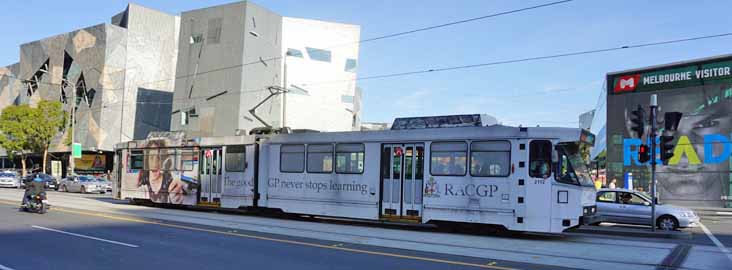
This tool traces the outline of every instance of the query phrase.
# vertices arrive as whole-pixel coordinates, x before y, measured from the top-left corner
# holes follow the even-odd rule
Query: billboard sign
[[[660,200],[676,204],[694,206],[731,206],[732,177],[732,96],[732,56],[704,61],[611,74],[607,78],[608,93],[607,98],[607,143],[608,179],[624,179],[626,174],[632,173],[632,187],[648,191],[650,186],[650,172],[647,165],[638,163],[638,145],[651,143],[631,136],[631,112],[639,105],[648,106],[651,94],[658,94],[659,115],[675,111],[684,113],[674,137],[674,156],[667,166],[661,166],[661,161],[657,160],[657,176]]]

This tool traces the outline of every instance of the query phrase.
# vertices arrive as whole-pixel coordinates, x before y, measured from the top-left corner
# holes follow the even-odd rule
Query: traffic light
[[[672,143],[674,136],[660,136],[660,149],[661,151],[660,156],[662,161],[664,165],[667,165],[669,161],[674,155],[674,146]]]
[[[637,138],[642,138],[644,134],[645,126],[645,112],[641,105],[638,105],[638,106],[637,110],[632,111],[631,114],[631,121],[632,125],[631,130],[635,133]],[[633,135],[632,133],[631,136]]]
[[[649,161],[650,159],[650,147],[647,145],[643,144],[639,146],[638,151],[638,161],[641,163],[645,163]]]
[[[673,133],[677,130],[678,126],[683,114],[679,112],[666,112],[664,115],[664,132],[666,135],[660,137],[660,157],[664,165],[667,165],[669,161],[674,155],[674,145],[671,143],[674,139]]]

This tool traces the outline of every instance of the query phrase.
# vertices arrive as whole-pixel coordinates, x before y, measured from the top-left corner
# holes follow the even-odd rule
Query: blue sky
[[[497,61],[643,43],[730,32],[732,1],[685,1],[681,0],[651,1],[600,1],[578,0],[569,3],[362,44],[360,49],[359,76],[366,76]],[[445,72],[358,82],[364,90],[363,121],[391,122],[394,117],[467,113],[487,113],[510,125],[575,126],[579,114],[595,107],[606,72],[731,53],[732,36],[714,39],[597,54]],[[256,0],[255,2],[284,16],[320,19],[361,25],[363,39],[417,28],[545,3],[552,1],[466,0],[458,1],[410,0],[395,1],[385,0],[360,1],[312,0]],[[0,12],[0,65],[17,63],[19,44],[109,21],[110,17],[126,8],[126,1],[53,1],[27,0],[23,1],[5,1]],[[141,0],[136,3],[173,14],[232,1]]]

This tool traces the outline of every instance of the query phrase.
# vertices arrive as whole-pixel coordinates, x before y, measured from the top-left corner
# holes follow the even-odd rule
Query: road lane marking
[[[710,239],[720,250],[723,254],[725,254],[727,258],[731,261],[732,261],[732,253],[717,239],[705,225],[700,222],[699,224],[702,229],[705,233]]]
[[[136,248],[140,246],[116,241],[104,239],[96,237],[79,234],[63,231],[45,227],[33,225],[31,227],[38,229],[50,231],[79,237],[89,239],[120,245],[130,247]]]
[[[5,266],[1,264],[0,265],[0,270],[15,270],[15,269]]]
[[[233,236],[244,238],[254,239],[305,246],[343,251],[357,253],[415,260],[454,265],[466,266],[486,269],[507,270],[519,270],[514,268],[491,265],[484,265],[482,264],[431,258],[374,251],[343,247],[336,247],[328,245],[311,243],[299,241],[274,238],[238,233],[234,233],[194,227],[190,226],[171,224],[159,222],[140,219],[123,217],[111,215],[85,212],[65,209],[55,208],[55,211],[71,213],[81,215],[91,216],[117,220],[148,224],[181,229]]]

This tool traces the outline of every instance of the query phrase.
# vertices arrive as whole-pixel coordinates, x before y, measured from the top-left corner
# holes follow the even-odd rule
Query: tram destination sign
[[[726,81],[732,82],[732,61],[726,61],[702,64],[692,64],[684,66],[678,66],[674,67],[635,73],[631,72],[621,74],[609,75],[607,79],[609,92],[612,94],[620,94],[636,92],[651,91],[680,88],[696,86],[712,83],[718,83]]]

